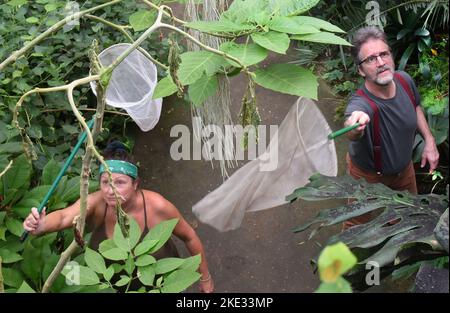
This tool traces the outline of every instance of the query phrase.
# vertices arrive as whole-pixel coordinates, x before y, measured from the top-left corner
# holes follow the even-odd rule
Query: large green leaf
[[[35,293],[35,291],[28,285],[26,281],[23,281],[22,284],[16,292],[19,293]]]
[[[194,271],[184,270],[178,270],[168,275],[165,279],[163,287],[161,288],[161,292],[166,293],[178,293],[183,291],[200,279],[201,275],[200,273]]]
[[[155,22],[156,18],[156,11],[140,10],[136,12],[129,16],[129,22],[130,24],[133,28],[135,32],[141,31],[146,29],[148,28]]]
[[[157,261],[155,265],[155,270],[156,274],[164,274],[174,270],[181,266],[184,262],[186,260],[179,258],[165,258]]]
[[[254,25],[259,20],[261,20],[261,15],[270,16],[270,9],[268,5],[270,1],[266,0],[238,0],[232,2],[229,7],[227,11],[222,14],[221,19],[226,19],[231,21],[239,25],[246,25],[250,24]]]
[[[156,260],[153,256],[149,255],[142,255],[137,258],[135,263],[137,267],[138,266],[147,266],[155,263],[156,261]]]
[[[412,54],[413,53],[416,46],[416,42],[412,42],[407,48],[402,55],[402,56],[399,62],[398,70],[404,70],[409,58]]]
[[[268,55],[267,50],[260,46],[256,44],[238,44],[231,42],[226,42],[221,45],[219,49],[224,52],[238,59],[242,63],[247,66],[255,64],[260,62],[265,59]],[[227,62],[236,67],[241,67],[235,62],[227,59]]]
[[[156,99],[166,97],[171,95],[176,92],[177,92],[178,88],[177,87],[173,81],[170,75],[168,75],[159,81],[156,86],[153,93],[152,98],[152,99]]]
[[[204,75],[195,82],[189,86],[188,94],[190,99],[195,106],[201,106],[206,99],[214,95],[217,91],[218,85],[217,76],[212,76]]]
[[[182,265],[178,268],[181,270],[184,270],[195,271],[198,269],[201,262],[201,256],[202,255],[198,254],[187,258],[186,258]]]
[[[300,24],[296,21],[295,17],[278,17],[273,19],[269,25],[269,28],[272,30],[284,33],[293,34],[309,34],[316,33],[320,32],[319,29],[307,24]]]
[[[299,24],[303,24],[310,25],[318,29],[320,29],[331,32],[344,33],[345,33],[345,31],[338,27],[328,22],[314,17],[308,16],[297,16],[293,19]]]
[[[178,222],[178,219],[170,219],[172,220],[163,221],[150,229],[149,233],[144,237],[143,242],[149,240],[156,240],[159,242],[151,248],[149,252],[153,253],[159,250],[167,241],[171,236],[174,229]]]
[[[256,76],[254,81],[258,84],[266,88],[291,95],[303,96],[314,99],[317,99],[317,89],[318,85],[317,78],[308,70],[304,69],[292,64],[274,64],[265,69],[259,69],[255,71]]]
[[[2,271],[4,282],[5,285],[16,288],[19,288],[24,280],[23,276],[21,272],[15,269],[11,268],[7,268],[3,267]]]
[[[113,237],[113,241],[116,246],[120,249],[128,253],[135,247],[139,240],[141,235],[141,231],[140,227],[134,218],[130,217],[129,220],[129,236],[127,237],[124,236],[118,223],[115,224]]]
[[[252,30],[255,26],[247,25],[237,24],[227,19],[223,18],[218,21],[195,21],[187,23],[184,26],[195,29],[205,32],[224,33],[231,33],[244,31],[248,30]]]
[[[8,1],[7,4],[11,6],[20,6],[27,3],[29,1],[27,0],[10,0],[12,1]]]
[[[293,39],[304,41],[315,42],[317,43],[332,44],[348,46],[353,46],[348,41],[340,37],[339,37],[332,33],[326,32],[318,32],[320,33],[301,35],[295,35],[290,38]]]
[[[79,279],[78,284],[83,285],[87,286],[99,284],[100,282],[98,275],[90,268],[85,266],[78,265],[76,269],[74,269],[70,267],[65,267],[62,272],[63,275],[70,279]],[[76,271],[78,275],[74,276],[73,275],[74,271]]]
[[[259,45],[269,50],[274,51],[278,53],[285,54],[286,50],[289,48],[290,40],[289,36],[287,34],[274,31],[270,31],[265,33],[255,33],[251,34],[252,40]]]
[[[6,264],[10,263],[14,263],[23,259],[23,257],[22,256],[15,252],[11,252],[11,251],[5,249],[1,249],[0,252],[0,256],[2,260],[2,263]]]
[[[331,177],[315,174],[310,179],[310,183],[303,187],[299,188],[286,198],[287,201],[293,201],[299,198],[312,201],[340,198],[355,198],[353,202],[347,205],[331,209],[321,210],[315,219],[293,231],[303,231],[314,224],[321,223],[311,234],[310,238],[322,227],[336,224],[357,216],[379,209],[383,210],[381,214],[368,223],[354,226],[331,238],[328,242],[329,244],[341,241],[353,249],[358,248],[362,255],[366,255],[361,262],[365,263],[369,260],[378,262],[382,266],[392,263],[402,249],[416,243],[424,243],[434,250],[442,249],[435,239],[433,233],[441,215],[448,208],[448,201],[445,196],[431,195],[413,195],[405,191],[394,191],[382,184],[369,184],[364,179],[356,180],[349,176]]]
[[[155,246],[158,242],[158,240],[145,240],[140,243],[135,247],[134,254],[135,256],[139,256],[150,251],[151,248]]]
[[[224,62],[223,58],[216,54],[210,52],[204,51],[199,51],[197,52],[187,52],[180,55],[182,61],[179,68],[178,75],[182,84],[184,85],[188,85],[193,83],[203,76],[204,73],[208,73],[210,75],[218,70],[223,66]]]
[[[65,190],[61,196],[61,200],[65,202],[70,202],[74,201],[79,198],[80,190],[80,178],[78,177],[73,177],[66,182]]]
[[[139,266],[138,273],[138,278],[144,285],[148,286],[152,286],[154,282],[155,274],[155,269],[153,265],[148,265],[150,266],[140,267]]]
[[[38,199],[42,200],[48,192],[50,190],[51,186],[49,185],[42,185],[34,188],[30,191],[25,194],[21,201],[21,202],[27,199]],[[20,202],[16,205],[20,206]]]
[[[131,239],[136,236],[136,230],[134,235],[132,235],[131,226],[133,223],[136,224],[135,220],[132,218],[129,219],[130,223],[130,229],[129,233],[130,235],[129,237],[125,237],[121,230],[120,224],[116,223],[114,229],[113,240],[117,247],[122,250],[126,252],[129,252],[135,247],[131,245],[135,240],[135,245],[139,239],[140,234],[140,230],[138,225],[138,231],[137,240]]]
[[[269,0],[269,6],[272,11],[276,11],[279,14],[285,16],[290,16],[299,15],[306,12],[318,4],[320,0],[286,0],[282,1],[276,0]]]
[[[5,223],[7,228],[10,232],[18,237],[19,237],[22,235],[23,231],[23,227],[22,222],[14,218],[7,218]]]
[[[133,256],[130,254],[129,253],[128,258],[125,263],[124,268],[126,272],[128,275],[132,275],[136,267]]]
[[[32,171],[30,162],[29,162],[24,154],[23,154],[16,158],[15,158],[11,167],[1,178],[3,183],[4,188],[10,189],[14,188],[15,189],[27,189],[30,183],[30,179]]]
[[[25,218],[29,214],[32,207],[38,207],[42,199],[30,198],[25,198],[21,200],[18,203],[13,206],[12,211],[18,216],[22,218]]]
[[[9,154],[18,153],[24,150],[21,142],[6,142],[8,143],[4,143],[0,144],[0,154],[7,153]]]
[[[91,269],[98,273],[105,273],[106,271],[106,267],[104,259],[99,253],[89,248],[86,248],[84,256],[86,263]]]
[[[47,185],[52,185],[54,181],[58,175],[61,168],[58,162],[53,159],[51,159],[45,166],[42,173],[42,184]]]
[[[117,261],[120,260],[125,260],[128,258],[128,254],[124,251],[121,249],[117,248],[113,248],[109,250],[107,250],[101,253],[106,259]]]
[[[103,257],[104,257],[111,260],[126,260],[128,257],[128,253],[123,250],[117,247],[115,243],[112,239],[107,239],[100,243],[99,247],[99,251]]]

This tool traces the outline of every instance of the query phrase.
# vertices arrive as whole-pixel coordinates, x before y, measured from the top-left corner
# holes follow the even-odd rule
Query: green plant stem
[[[76,13],[67,17],[53,25],[30,42],[22,47],[22,48],[11,53],[9,57],[4,60],[0,65],[0,72],[8,65],[14,62],[32,48],[47,37],[61,28],[68,23],[74,20],[78,19],[84,15],[105,7],[116,4],[121,2],[123,0],[114,0],[107,3],[102,4],[98,6]]]
[[[100,22],[117,30],[125,36],[130,42],[130,43],[134,43],[134,41],[131,35],[124,29],[128,27],[124,26],[123,26],[112,23],[102,18],[89,14],[88,14],[84,17]],[[153,58],[146,50],[140,47],[137,47],[137,51],[138,50],[146,56],[149,60],[163,68],[164,70],[168,70],[169,67],[166,65]]]
[[[0,172],[0,178],[10,169],[13,163],[13,161],[12,159],[2,172]]]

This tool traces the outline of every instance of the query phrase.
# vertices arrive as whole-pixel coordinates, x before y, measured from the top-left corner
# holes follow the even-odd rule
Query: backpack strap
[[[406,81],[404,77],[397,72],[395,72],[394,75],[395,78],[399,81],[401,85],[408,95],[412,104],[414,108],[414,110],[416,109],[417,105],[414,94],[410,86]]]
[[[378,107],[375,102],[371,99],[369,97],[362,89],[358,89],[356,93],[360,96],[364,97],[367,101],[371,107],[373,111],[373,141],[374,161],[375,167],[377,174],[381,174],[382,169],[381,148],[381,135],[379,117],[379,112]]]

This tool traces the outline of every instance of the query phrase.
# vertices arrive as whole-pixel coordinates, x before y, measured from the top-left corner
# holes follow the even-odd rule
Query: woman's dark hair
[[[351,49],[351,53],[356,65],[358,65],[360,61],[359,56],[360,50],[362,45],[371,39],[381,40],[388,45],[387,39],[385,34],[382,30],[375,26],[368,26],[361,28],[353,35],[352,42],[353,47]]]
[[[121,142],[117,140],[113,140],[108,143],[102,154],[105,160],[119,160],[126,161],[130,163],[135,164],[133,158],[129,152],[129,151],[128,147]]]

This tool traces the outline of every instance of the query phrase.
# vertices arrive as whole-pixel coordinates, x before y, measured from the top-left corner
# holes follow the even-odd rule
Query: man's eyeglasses
[[[364,59],[365,60],[360,61],[358,65],[361,65],[362,63],[366,63],[370,65],[371,65],[375,64],[379,57],[383,60],[384,60],[388,59],[391,55],[392,54],[388,51],[384,51],[376,55],[371,55]]]

